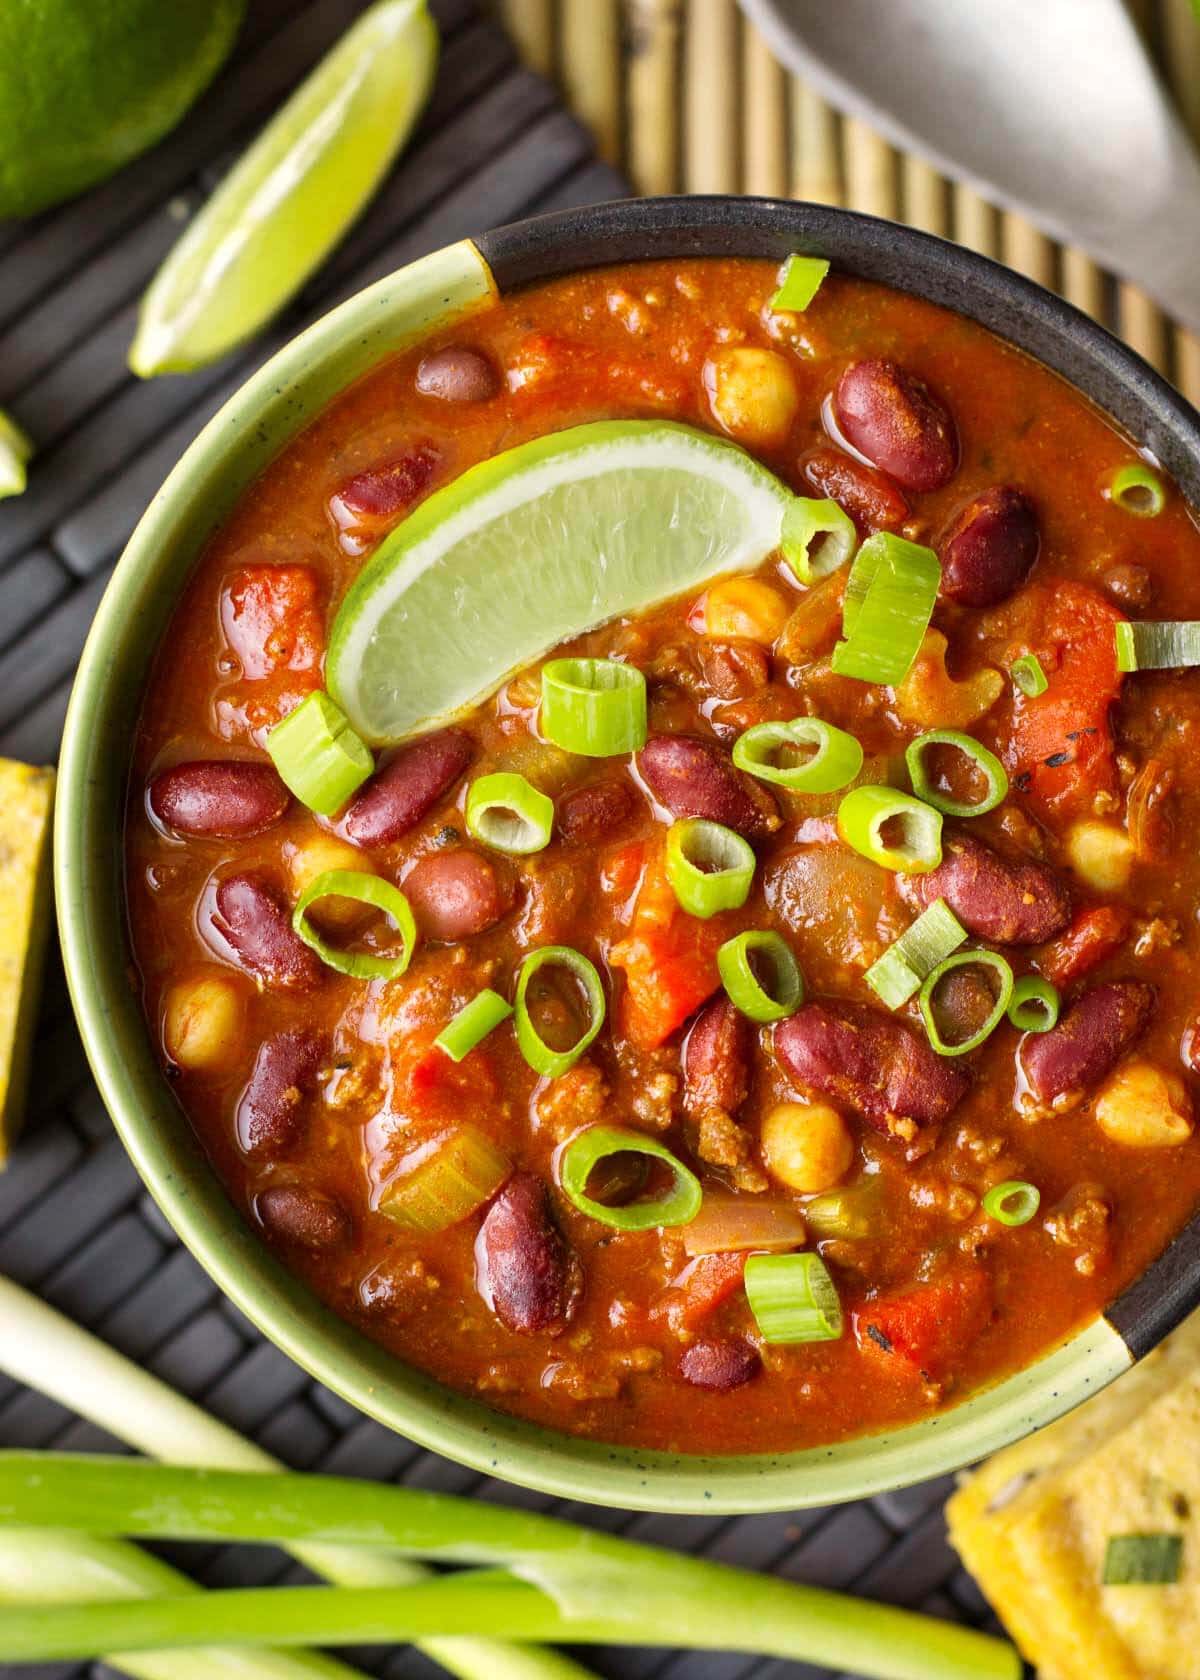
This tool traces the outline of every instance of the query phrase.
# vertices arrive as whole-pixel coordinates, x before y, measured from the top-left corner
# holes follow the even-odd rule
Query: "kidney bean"
[[[489,358],[477,350],[462,345],[451,345],[424,357],[417,370],[416,387],[422,394],[453,402],[477,402],[487,400],[500,390],[500,376]]]
[[[482,1224],[475,1246],[477,1286],[481,1295],[503,1325],[514,1332],[560,1334],[571,1320],[583,1287],[581,1264],[555,1224],[546,1187],[535,1174],[519,1171],[496,1198]]]
[[[961,510],[940,545],[939,553],[942,569],[941,592],[944,597],[965,607],[982,608],[998,604],[1014,592],[1028,577],[1039,555],[1040,531],[1036,510],[1028,495],[1013,486],[1001,485],[983,491]]]
[[[235,1117],[239,1144],[248,1155],[279,1155],[297,1143],[301,1127],[303,1101],[314,1081],[322,1056],[321,1040],[313,1033],[300,1028],[278,1032],[260,1045],[251,1076],[241,1095]]]
[[[722,1392],[741,1386],[755,1376],[761,1368],[761,1357],[757,1350],[743,1339],[701,1339],[690,1345],[681,1356],[679,1370],[684,1380],[693,1386],[711,1391]]]
[[[843,436],[871,462],[907,490],[932,491],[949,482],[958,465],[958,442],[954,424],[946,409],[925,384],[888,357],[853,362],[842,374],[834,395],[834,412]]]
[[[269,1233],[285,1241],[314,1251],[335,1248],[348,1242],[352,1229],[349,1215],[339,1202],[322,1192],[291,1185],[276,1185],[262,1191],[255,1200],[255,1210],[260,1221]]]
[[[231,838],[251,835],[267,829],[283,816],[291,797],[272,765],[237,760],[202,760],[176,765],[157,774],[148,785],[147,800],[152,814],[166,828],[178,834],[199,837]]]
[[[347,514],[371,517],[388,517],[404,510],[425,489],[441,457],[431,446],[422,444],[396,460],[380,467],[367,470],[355,475],[335,493],[331,503],[338,522]]]
[[[897,532],[909,517],[911,508],[902,493],[881,474],[840,451],[821,447],[800,463],[804,478],[820,495],[837,501],[851,516],[859,527],[869,532],[881,530]]]
[[[1123,981],[1097,984],[1084,992],[1051,1031],[1025,1035],[1020,1046],[1020,1067],[1031,1094],[1038,1103],[1054,1105],[1059,1110],[1073,1106],[1094,1086],[1099,1083],[1146,1028],[1155,1005],[1155,988],[1143,982]]]
[[[900,894],[915,908],[926,908],[943,897],[970,935],[1003,944],[1030,945],[1051,939],[1067,925],[1072,911],[1069,889],[1049,868],[1029,860],[1017,862],[1004,858],[970,833],[956,833],[946,836],[942,863],[927,875],[897,877]]]
[[[746,1100],[749,1082],[748,1067],[753,1047],[754,1028],[748,1018],[740,1013],[727,997],[719,996],[702,1008],[686,1038],[683,1048],[683,1093],[685,1108],[696,1114],[716,1108],[731,1114],[736,1112]]]
[[[561,838],[569,843],[593,844],[611,836],[632,817],[637,803],[636,791],[628,782],[608,779],[590,783],[566,793],[559,799],[556,814],[558,832]]]
[[[506,867],[473,850],[459,847],[428,853],[417,861],[401,883],[422,931],[428,938],[453,942],[484,931],[495,924],[511,907],[515,891],[512,876]]]
[[[781,1063],[799,1082],[836,1103],[854,1109],[880,1131],[895,1130],[894,1121],[910,1121],[921,1127],[939,1122],[949,1114],[968,1089],[968,1079],[961,1070],[938,1055],[902,1023],[867,1007],[850,1002],[809,1003],[775,1028],[774,1046]]]
[[[226,877],[216,886],[212,924],[243,969],[269,985],[288,990],[307,991],[317,987],[323,970],[319,957],[295,934],[287,908],[275,889],[259,874],[245,873]]]
[[[729,701],[746,698],[766,687],[770,677],[770,660],[765,648],[751,641],[717,641],[705,640],[699,645],[698,658],[701,675],[705,683],[719,698]]]
[[[652,736],[637,756],[637,766],[651,794],[675,817],[703,817],[723,824],[750,838],[761,838],[781,825],[774,798],[756,780],[736,770],[717,744],[696,736]]]
[[[414,827],[460,777],[470,761],[473,749],[471,738],[460,729],[449,727],[425,736],[396,752],[370,779],[351,804],[343,821],[348,838],[363,846],[380,846],[390,844]]]

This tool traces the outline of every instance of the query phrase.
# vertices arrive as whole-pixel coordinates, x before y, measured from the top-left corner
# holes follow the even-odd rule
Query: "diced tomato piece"
[[[1118,785],[1109,714],[1122,686],[1116,658],[1115,625],[1125,617],[1100,594],[1085,585],[1059,580],[1052,585],[1034,586],[1035,600],[1030,602],[1031,621],[1038,626],[1036,652],[1048,679],[1048,688],[1039,696],[1014,695],[1011,727],[1003,754],[1014,788],[1049,815],[1091,814],[1097,794],[1116,794]]]
[[[691,1261],[671,1284],[654,1307],[654,1314],[665,1317],[673,1330],[692,1330],[742,1287],[746,1255],[740,1251],[703,1255]]]
[[[1128,937],[1132,924],[1132,913],[1124,906],[1102,905],[1079,910],[1065,932],[1042,948],[1036,960],[1040,972],[1057,986],[1064,987],[1081,978],[1116,952]]]
[[[497,1087],[490,1059],[482,1048],[475,1049],[460,1063],[456,1063],[428,1037],[405,1040],[404,1050],[399,1054],[393,1044],[393,1066],[396,1099],[400,1110],[413,1119],[460,1119],[463,1114],[494,1099]]]
[[[992,1314],[992,1289],[986,1274],[976,1266],[905,1292],[868,1303],[853,1313],[854,1330],[860,1348],[879,1357],[897,1372],[934,1381],[942,1379],[958,1353],[984,1330]]]
[[[221,599],[221,620],[226,641],[241,663],[243,678],[253,681],[268,678],[284,671],[307,672],[318,669],[324,654],[324,634],[317,575],[308,565],[268,565],[243,566],[227,580]]]
[[[638,1049],[656,1049],[692,1015],[718,988],[717,950],[736,930],[725,913],[704,921],[682,911],[667,878],[662,850],[648,859],[628,936],[611,949],[609,962],[624,971],[626,983],[623,1005],[623,1033]]]
[[[601,889],[607,894],[620,899],[626,898],[634,892],[644,865],[646,848],[642,842],[636,842],[619,849],[608,857],[601,869],[600,880]]]

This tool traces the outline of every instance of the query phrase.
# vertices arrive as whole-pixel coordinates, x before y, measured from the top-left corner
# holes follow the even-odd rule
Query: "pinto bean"
[[[679,1371],[684,1380],[693,1386],[712,1391],[723,1392],[741,1386],[755,1376],[761,1368],[761,1356],[755,1348],[740,1338],[697,1340],[685,1350],[680,1360]]]
[[[1051,1031],[1028,1035],[1022,1040],[1019,1058],[1021,1071],[1035,1104],[1053,1105],[1059,1111],[1074,1106],[1090,1088],[1098,1084],[1143,1032],[1154,1008],[1155,988],[1143,982],[1121,981],[1097,984],[1084,992]]]
[[[499,374],[490,359],[480,351],[461,345],[451,345],[424,357],[418,367],[415,384],[422,394],[453,402],[476,402],[488,400],[500,390]]]
[[[699,817],[719,822],[752,839],[761,838],[781,826],[774,798],[752,778],[735,769],[717,743],[693,736],[652,736],[637,756],[637,766],[652,795],[675,817]]]
[[[581,1264],[555,1224],[546,1187],[536,1175],[522,1171],[513,1176],[493,1203],[479,1231],[475,1249],[478,1291],[504,1326],[514,1332],[560,1334],[571,1320],[583,1287]]]
[[[260,1045],[251,1076],[241,1095],[236,1114],[236,1128],[240,1146],[249,1155],[279,1155],[298,1141],[301,1125],[303,1099],[312,1086],[322,1057],[321,1041],[315,1034],[302,1028],[278,1032]]]
[[[320,983],[322,967],[319,957],[294,932],[288,912],[279,894],[260,874],[244,873],[223,878],[216,888],[211,919],[214,928],[242,968],[270,986],[297,991],[310,991]]]
[[[800,462],[805,481],[823,496],[837,501],[851,516],[859,527],[869,532],[899,530],[910,516],[909,504],[899,490],[880,473],[838,450],[821,447]]]
[[[954,423],[943,405],[922,382],[888,357],[853,362],[842,374],[834,395],[834,414],[844,437],[874,465],[910,491],[932,491],[949,482],[958,465],[958,442]]]
[[[422,932],[431,939],[456,941],[481,932],[494,925],[511,907],[515,891],[511,873],[504,865],[468,848],[455,847],[427,854],[418,860],[403,880],[403,890],[411,904]]]
[[[345,831],[351,840],[362,846],[381,846],[390,844],[412,829],[461,776],[470,761],[473,749],[471,738],[460,729],[450,727],[432,733],[399,750],[373,775],[351,804],[345,818]]]
[[[1048,867],[1029,860],[1017,862],[1004,858],[971,834],[957,832],[945,838],[942,864],[926,875],[897,877],[900,893],[911,906],[924,909],[943,897],[970,935],[1003,944],[1030,945],[1051,939],[1063,930],[1071,917],[1071,900],[1068,888]]]
[[[556,814],[558,832],[561,838],[569,843],[592,844],[611,836],[632,817],[637,803],[636,790],[626,781],[607,779],[586,784],[567,793],[559,799]]]
[[[349,1240],[352,1229],[350,1217],[340,1202],[322,1192],[291,1185],[274,1185],[261,1192],[255,1200],[255,1210],[260,1221],[269,1233],[286,1242],[312,1250],[323,1250],[341,1246]]]
[[[162,826],[180,835],[234,839],[266,830],[282,817],[291,799],[287,789],[271,764],[232,760],[200,760],[174,766],[157,774],[148,785],[147,800],[151,812]]]
[[[1007,598],[1027,579],[1038,557],[1041,535],[1035,506],[1025,492],[1004,484],[983,491],[961,510],[940,545],[939,556],[942,568],[941,594],[961,606],[980,608],[995,605]]]
[[[801,1084],[839,1105],[853,1109],[880,1131],[909,1135],[913,1128],[937,1123],[948,1115],[968,1089],[967,1075],[938,1055],[902,1023],[868,1007],[852,1003],[830,1001],[809,1003],[775,1028],[774,1046],[781,1063]]]
[[[748,1068],[753,1046],[753,1026],[727,997],[719,996],[706,1005],[696,1018],[683,1047],[684,1104],[689,1113],[698,1114],[716,1108],[731,1114],[736,1112],[746,1100],[749,1085]]]

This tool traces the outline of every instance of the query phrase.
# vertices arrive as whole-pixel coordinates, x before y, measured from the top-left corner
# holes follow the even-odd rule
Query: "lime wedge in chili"
[[[498,687],[504,679],[573,634],[698,588],[717,575],[751,569],[779,546],[784,511],[792,498],[785,486],[735,445],[680,424],[655,421],[600,421],[561,431],[519,446],[470,469],[428,499],[385,540],[347,595],[334,623],[327,664],[328,686],[359,734],[381,745],[461,712]]]
[[[26,464],[32,453],[33,446],[30,440],[11,418],[0,409],[0,499],[20,494],[25,490],[27,478]]]
[[[314,69],[229,172],[169,254],[144,297],[128,364],[141,377],[196,369],[215,359],[259,330],[299,288],[337,242],[378,187],[425,103],[437,61],[438,37],[423,0],[376,0]]]

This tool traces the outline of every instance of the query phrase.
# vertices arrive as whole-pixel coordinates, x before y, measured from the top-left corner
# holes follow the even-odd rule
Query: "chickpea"
[[[707,635],[724,640],[748,640],[767,646],[774,644],[788,618],[790,606],[781,592],[761,580],[749,577],[733,577],[714,584],[707,593],[704,611],[705,630]]]
[[[288,855],[289,874],[294,893],[298,898],[321,874],[335,870],[373,873],[370,863],[363,852],[349,843],[319,829],[307,838],[292,845]],[[332,897],[320,900],[308,913],[316,925],[335,931],[345,931],[355,926],[365,915],[365,907],[355,900]]]
[[[726,431],[749,447],[773,447],[782,444],[799,408],[799,396],[793,371],[787,359],[776,351],[734,345],[716,350],[704,364],[703,379],[713,417]]]
[[[219,1072],[228,1067],[239,1049],[243,1030],[243,996],[240,987],[232,980],[217,972],[210,971],[204,975],[172,984],[166,993],[162,1021],[162,1039],[167,1055],[179,1067],[191,1072]]]
[[[835,1185],[848,1172],[854,1157],[854,1142],[846,1122],[836,1110],[823,1103],[788,1102],[772,1108],[761,1123],[760,1150],[764,1164],[775,1179],[792,1190],[806,1193],[823,1191]]]
[[[1097,1122],[1110,1140],[1126,1147],[1146,1149],[1178,1146],[1191,1136],[1194,1124],[1191,1100],[1181,1079],[1141,1058],[1129,1058],[1115,1070],[1098,1097],[1095,1112]]]
[[[1066,843],[1068,860],[1075,873],[1089,886],[1098,892],[1119,892],[1128,885],[1135,854],[1134,844],[1123,830],[1105,822],[1087,820],[1075,824],[1068,833]]]

